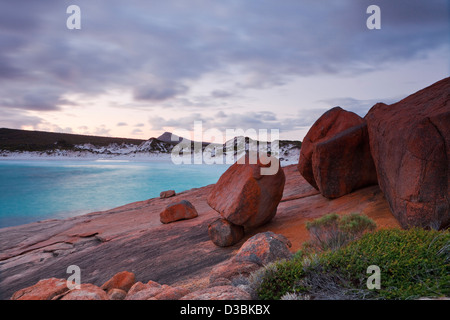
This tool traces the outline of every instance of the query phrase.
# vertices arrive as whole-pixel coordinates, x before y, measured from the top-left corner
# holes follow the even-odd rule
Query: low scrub
[[[376,229],[376,223],[366,216],[357,213],[353,213],[341,216],[335,213],[332,213],[315,220],[307,223],[306,226],[311,235],[311,240],[308,244],[316,250],[326,251],[327,250],[336,250],[350,242],[361,237],[364,233],[372,231]]]
[[[316,299],[415,299],[421,297],[450,296],[450,231],[425,230],[416,228],[408,230],[392,229],[363,234],[360,239],[355,240],[335,250],[321,251],[314,253],[303,251],[295,255],[294,259],[278,262],[272,265],[270,269],[259,270],[259,278],[254,283],[254,291],[259,299],[303,299],[307,298]],[[377,289],[368,289],[367,284],[371,273],[367,273],[368,267],[374,265],[380,267],[380,281],[381,287]]]

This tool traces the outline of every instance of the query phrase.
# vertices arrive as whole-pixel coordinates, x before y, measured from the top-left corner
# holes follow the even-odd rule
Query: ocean
[[[133,202],[159,197],[160,192],[171,189],[178,192],[215,183],[230,165],[176,165],[169,161],[151,161],[143,162],[108,160],[87,161],[83,160],[68,161],[64,160],[0,160],[0,227],[13,226],[48,219],[61,219],[92,212],[110,209]]]

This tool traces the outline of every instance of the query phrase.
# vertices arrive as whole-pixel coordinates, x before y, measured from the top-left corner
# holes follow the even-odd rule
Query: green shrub
[[[376,291],[378,298],[387,299],[411,299],[423,296],[448,296],[450,288],[450,266],[448,260],[448,248],[450,240],[450,235],[448,231],[439,232],[430,230],[416,229],[404,230],[393,229],[389,230],[382,230],[371,234],[367,234],[360,239],[334,252],[327,252],[321,256],[321,263],[325,273],[333,271],[338,273],[344,278],[350,281],[356,289],[365,289],[368,275],[366,273],[368,266],[373,265],[379,266],[381,270],[381,289]]]
[[[313,299],[411,299],[423,297],[450,296],[450,231],[440,231],[417,229],[404,230],[396,229],[390,229],[365,234],[360,238],[337,250],[324,252],[314,255],[303,251],[294,256],[292,260],[275,262],[270,268],[260,270],[259,282],[255,286],[255,291],[259,299],[279,299],[284,296],[292,299],[298,293],[302,296],[309,296]],[[381,272],[381,288],[371,290],[367,289],[367,279],[372,274],[367,274],[367,268],[372,265],[380,266]]]
[[[250,287],[253,292],[252,294],[254,298],[264,300],[279,300],[284,295],[289,292],[300,292],[301,288],[297,288],[296,284],[303,274],[303,269],[299,260],[295,259],[283,260],[271,263],[252,274],[250,278]]]
[[[306,224],[306,228],[310,232],[312,240],[309,244],[318,250],[326,251],[327,250],[335,250],[360,237],[367,231],[373,231],[376,227],[375,222],[366,216],[356,213],[340,216],[335,213],[331,213]]]

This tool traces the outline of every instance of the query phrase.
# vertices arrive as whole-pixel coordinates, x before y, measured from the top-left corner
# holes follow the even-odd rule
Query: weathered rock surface
[[[316,121],[303,139],[300,154],[298,166],[299,171],[304,178],[314,187],[318,190],[318,186],[315,180],[313,169],[312,157],[313,155],[315,144],[325,140],[352,127],[362,124],[363,120],[357,115],[355,113],[346,111],[339,107],[335,107],[326,112]]]
[[[190,293],[191,292],[187,289],[182,287],[170,287],[166,288],[161,292],[154,296],[155,299],[160,300],[178,300]]]
[[[135,274],[136,282],[127,294],[132,294],[134,289],[150,283],[161,286],[155,282],[167,284],[171,287],[184,287],[192,292],[209,286],[213,268],[229,262],[230,273],[238,273],[239,266],[230,262],[240,247],[240,243],[229,247],[219,247],[211,242],[208,233],[208,226],[217,219],[217,212],[207,204],[206,199],[213,186],[212,185],[180,193],[171,199],[175,200],[188,199],[197,209],[199,216],[181,223],[161,224],[159,214],[167,205],[168,199],[157,198],[129,204],[121,207],[62,220],[50,220],[19,226],[0,229],[0,299],[10,299],[14,292],[34,285],[40,280],[54,277],[59,278],[64,288],[67,277],[66,269],[70,265],[78,265],[81,270],[82,282],[101,286],[119,272],[127,270]],[[391,213],[387,202],[377,185],[363,188],[331,201],[325,198],[300,175],[295,165],[282,168],[286,175],[283,197],[278,206],[276,215],[269,223],[248,231],[242,242],[258,233],[269,231],[283,235],[292,242],[291,252],[300,249],[303,242],[309,240],[309,234],[305,226],[306,222],[332,212],[342,213],[361,212],[373,219],[380,228],[398,227],[398,223]]]
[[[241,164],[239,161],[234,164],[219,178],[218,182],[214,185],[207,198],[208,204],[219,213],[225,219],[236,225],[252,228],[260,226],[270,221],[275,215],[277,211],[277,207],[282,197],[285,181],[285,174],[278,161],[278,169],[275,174],[267,175],[262,175],[261,170],[270,166],[263,164],[268,159],[257,159],[257,163],[251,164],[252,155],[247,154],[240,159],[245,163]]]
[[[313,171],[316,183],[322,195],[330,199],[336,198],[342,196],[362,187],[378,183],[375,166],[370,152],[369,139],[367,128],[367,124],[364,123],[350,128],[326,140],[316,143],[312,157]]]
[[[58,296],[70,290],[67,288],[67,280],[65,279],[50,278],[41,280],[36,284],[26,288],[19,290],[12,295],[11,300],[50,300],[57,296]]]
[[[105,291],[98,287],[92,284],[86,283],[88,284],[81,284],[79,289],[73,289],[65,293],[61,296],[56,299],[60,300],[109,300],[109,298]]]
[[[186,200],[181,200],[180,202],[169,204],[160,214],[160,219],[161,223],[165,224],[181,220],[192,219],[197,217],[198,213],[194,206],[190,202]]]
[[[123,290],[114,288],[115,289],[112,289],[107,292],[109,301],[110,300],[124,300],[127,294],[127,292]]]
[[[125,300],[147,300],[154,297],[159,294],[163,292],[165,289],[169,287],[170,286],[165,285],[155,286],[146,285],[142,290],[138,290],[138,291],[133,290],[131,293],[129,292],[126,297]]]
[[[127,293],[128,296],[131,296],[141,291],[152,288],[161,288],[161,285],[158,283],[150,280],[149,282],[145,284],[139,281],[140,282],[137,282],[131,287]]]
[[[446,78],[392,105],[376,104],[368,113],[365,118],[367,122],[370,139],[370,146],[377,172],[380,187],[389,203],[391,210],[404,228],[415,226],[424,227],[443,228],[450,225],[450,195],[449,191],[450,179],[450,78]]]
[[[180,300],[251,300],[250,294],[243,290],[236,287],[229,285],[224,286],[218,286],[207,288],[193,292],[181,298]]]
[[[246,241],[239,250],[234,258],[238,262],[251,262],[263,266],[271,262],[281,259],[289,259],[292,255],[289,249],[292,245],[290,241],[285,236],[278,234],[269,231],[269,232],[258,233]]]
[[[352,112],[346,111],[339,107],[335,107],[323,114],[313,125],[306,135],[302,144],[298,166],[299,171],[310,184],[320,191],[323,196],[331,199],[339,197],[365,186],[376,184],[377,178],[375,167],[370,152],[368,131],[364,119]]]
[[[239,242],[244,236],[244,227],[232,224],[232,223],[224,219],[218,219],[212,223],[208,227],[208,233],[211,240],[216,245],[221,247],[225,247],[233,245]]]
[[[234,258],[232,258],[223,263],[220,264],[213,268],[209,276],[209,281],[210,285],[215,285],[218,283],[227,283],[231,284],[233,280],[234,280],[240,277],[248,277],[251,273],[262,267],[258,264],[253,262],[247,261],[238,261]]]

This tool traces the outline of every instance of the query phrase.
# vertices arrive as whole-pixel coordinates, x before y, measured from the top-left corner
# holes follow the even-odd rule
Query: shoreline
[[[93,212],[62,220],[52,219],[0,229],[0,260],[2,264],[2,279],[0,279],[1,299],[8,299],[13,292],[34,284],[45,278],[67,278],[66,267],[73,264],[79,265],[82,271],[82,282],[100,286],[116,273],[126,270],[136,273],[136,281],[146,282],[150,280],[169,285],[182,285],[192,289],[208,285],[210,272],[212,268],[234,256],[237,249],[250,237],[261,232],[269,231],[286,236],[292,243],[291,251],[295,252],[310,237],[305,227],[307,222],[332,211],[344,214],[356,211],[364,213],[374,220],[380,228],[399,227],[377,185],[368,187],[331,201],[325,198],[300,175],[294,164],[283,169],[287,177],[282,199],[278,207],[276,215],[271,222],[249,231],[241,241],[233,246],[225,248],[214,246],[208,235],[208,225],[221,216],[207,204],[206,198],[213,185],[187,190],[173,197],[164,199],[154,198],[132,203],[105,211]],[[184,220],[167,225],[161,224],[159,214],[171,202],[185,200],[190,201],[198,211],[198,217],[190,220]]]
[[[39,153],[32,151],[34,152],[15,152],[11,155],[5,155],[5,153],[0,153],[0,161],[33,161],[38,160],[47,161],[104,161],[106,162],[110,161],[125,162],[141,162],[164,161],[169,161],[176,165],[179,165],[172,161],[171,154],[162,153],[158,154],[154,153],[150,154],[142,154],[130,156],[131,155],[93,155],[95,154],[87,155],[84,154],[80,155],[67,155],[55,154],[57,155]],[[283,167],[298,163],[299,153],[285,157],[280,157],[280,165]],[[223,163],[209,163],[205,162],[203,157],[202,163],[200,164],[192,162],[191,165],[228,165],[224,160]],[[228,164],[231,165],[235,162]],[[183,164],[188,166],[189,164]]]
[[[60,162],[69,161],[74,161],[82,165],[82,162],[95,162],[99,164],[105,163],[106,164],[118,164],[147,163],[153,163],[160,162],[171,163],[170,154],[164,154],[161,156],[146,158],[113,157],[109,158],[100,157],[92,158],[81,157],[73,158],[65,156],[54,157],[52,156],[20,157],[0,157],[0,163],[13,162],[27,162],[34,163],[49,161]],[[7,228],[21,226],[48,220],[63,220],[90,214],[96,212],[102,212],[109,211],[118,206],[113,205],[110,207],[106,207],[103,209],[86,209],[72,215],[71,213],[66,212],[59,214],[55,214],[51,215],[47,218],[44,217],[39,219],[17,224],[10,225],[5,222],[6,226],[0,226],[0,230]],[[293,158],[286,161],[280,163],[283,168],[297,163],[299,159]],[[2,219],[0,220],[8,221],[8,219],[13,221],[17,218],[12,217]],[[186,189],[179,192],[180,193],[188,192],[193,189]],[[133,204],[135,202],[128,202],[121,205],[122,206]],[[203,185],[197,188],[207,187],[209,185]],[[204,163],[202,164],[195,164],[198,165],[209,165]],[[223,166],[227,164],[217,164]]]

